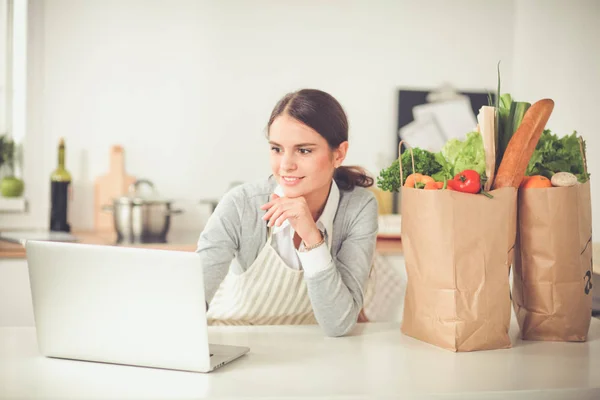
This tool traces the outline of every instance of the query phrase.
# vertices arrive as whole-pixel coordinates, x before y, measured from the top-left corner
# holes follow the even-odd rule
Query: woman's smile
[[[294,186],[300,184],[302,181],[303,177],[283,176],[282,175],[279,183],[286,186]]]

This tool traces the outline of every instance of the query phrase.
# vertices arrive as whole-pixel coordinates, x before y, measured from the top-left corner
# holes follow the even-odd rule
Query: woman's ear
[[[337,168],[341,165],[345,158],[347,153],[349,144],[348,141],[344,141],[339,145],[337,149],[334,150],[334,157],[333,159],[335,168]]]

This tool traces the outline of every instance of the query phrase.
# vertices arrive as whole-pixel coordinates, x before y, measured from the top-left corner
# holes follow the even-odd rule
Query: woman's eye
[[[312,151],[313,150],[300,148],[299,151],[302,154],[310,154]]]
[[[273,146],[271,148],[272,153],[273,152],[278,153],[280,152],[280,148]]]

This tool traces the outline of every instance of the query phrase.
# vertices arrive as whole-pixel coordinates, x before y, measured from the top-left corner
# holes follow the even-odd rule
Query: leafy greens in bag
[[[563,136],[561,139],[547,128],[543,132],[528,165],[526,173],[527,176],[536,175],[541,175],[551,179],[554,174],[558,172],[569,172],[577,176],[579,182],[584,183],[589,179],[589,172],[587,175],[584,169],[582,156],[578,137],[576,130],[570,135]],[[585,140],[583,143],[583,150],[585,154]]]
[[[485,152],[481,135],[477,132],[471,132],[467,134],[467,138],[463,141],[456,139],[449,140],[443,147],[440,154],[436,155],[436,159],[443,167],[443,175],[433,176],[437,180],[450,179],[459,173],[465,170],[475,170],[482,176],[485,172]]]
[[[383,169],[377,179],[377,184],[380,189],[391,192],[398,192],[401,186],[405,183],[407,176],[414,172],[417,172],[422,174],[431,176],[441,171],[442,167],[436,160],[436,156],[429,151],[418,148],[413,148],[413,152],[415,165],[415,171],[413,171],[411,155],[409,150],[404,151],[401,157],[404,176],[403,178],[404,182],[400,183],[400,174],[399,163],[397,159],[386,169]]]
[[[485,175],[485,152],[481,135],[477,132],[470,132],[464,141],[452,139],[447,142],[439,153],[434,153],[418,148],[413,148],[415,167],[413,172],[410,150],[404,151],[401,157],[405,180],[410,173],[415,172],[430,176],[438,182],[452,179],[459,173],[466,170],[475,170],[481,175]],[[404,183],[400,183],[399,161],[395,160],[387,169],[383,169],[377,179],[377,186],[384,191],[397,192]]]

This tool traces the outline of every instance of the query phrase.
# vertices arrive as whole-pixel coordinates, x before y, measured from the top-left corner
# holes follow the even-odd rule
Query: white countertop
[[[588,343],[528,342],[519,340],[516,325],[511,328],[512,349],[467,353],[455,353],[432,346],[400,334],[399,324],[358,324],[351,336],[339,338],[325,338],[317,326],[239,327],[209,327],[210,343],[242,345],[252,348],[249,354],[211,373],[207,374],[45,358],[38,354],[34,328],[22,327],[0,328],[0,399],[18,399],[157,398],[269,398],[276,399],[293,398],[352,399],[363,398],[408,399],[412,398],[501,399],[600,399],[600,321],[593,318]]]

